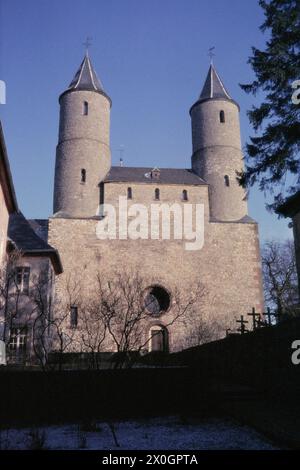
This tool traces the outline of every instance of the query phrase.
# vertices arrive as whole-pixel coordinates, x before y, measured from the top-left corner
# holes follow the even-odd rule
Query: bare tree
[[[100,354],[103,350],[103,346],[106,338],[107,329],[102,317],[101,310],[102,305],[98,302],[89,301],[87,305],[85,304],[81,309],[80,322],[81,330],[81,334],[80,336],[82,349],[89,354],[89,366],[93,369],[99,369],[101,364],[100,358]]]
[[[216,318],[212,319],[202,313],[202,309],[198,309],[191,312],[189,316],[185,320],[185,337],[182,343],[182,348],[188,348],[202,345],[202,344],[216,340],[220,337],[220,331],[224,332],[223,331],[223,327]]]
[[[298,301],[298,286],[294,245],[292,240],[287,240],[282,242],[274,240],[266,241],[262,250],[262,260],[263,276],[265,300],[267,306],[281,314],[292,315],[296,313],[295,307]]]
[[[2,267],[0,271],[0,300],[1,322],[0,339],[5,342],[7,341],[8,331],[11,326],[13,319],[17,316],[20,296],[20,291],[16,282],[16,268],[21,257],[21,252],[12,251],[8,256],[6,262]]]
[[[30,296],[34,309],[34,317],[32,331],[32,344],[36,360],[45,371],[49,366],[49,355],[51,351],[52,344],[51,329],[53,319],[52,304],[53,287],[52,284],[52,275],[50,270],[41,272],[33,278]]]
[[[63,367],[64,353],[72,346],[76,334],[76,330],[70,323],[70,311],[72,306],[77,306],[81,305],[81,289],[80,284],[74,276],[68,276],[62,288],[63,296],[60,300],[53,301],[53,295],[52,274],[49,272],[42,272],[33,279],[30,296],[34,309],[33,334],[33,347],[36,359],[43,370],[54,369],[57,365],[60,371]],[[54,354],[57,360],[50,361]]]
[[[117,351],[115,358],[114,368],[132,365],[134,356],[139,354],[147,345],[151,339],[145,332],[149,329],[153,317],[149,309],[149,305],[146,300],[145,292],[147,284],[138,272],[132,273],[124,271],[114,273],[112,280],[108,281],[103,281],[100,275],[98,275],[98,283],[97,300],[98,306],[97,315]],[[167,328],[177,322],[181,321],[190,314],[194,310],[206,291],[199,283],[192,292],[184,293],[179,288],[174,288],[172,295],[172,302],[171,315],[168,315],[169,320],[163,324]]]
[[[138,273],[129,273],[125,271],[123,273],[115,272],[112,279],[107,282],[103,282],[100,275],[98,275],[98,295],[100,307],[98,312],[101,316],[102,322],[109,334],[113,344],[117,350],[115,357],[115,368],[121,367],[130,361],[130,353],[139,349],[141,340],[143,336],[143,325],[147,315],[146,306],[142,303],[141,295],[145,288],[145,284]]]
[[[62,286],[63,298],[54,302],[53,308],[53,312],[49,321],[49,334],[52,351],[58,353],[58,366],[61,371],[63,364],[63,359],[64,353],[70,349],[76,338],[76,327],[70,324],[70,317],[71,307],[76,306],[79,310],[82,305],[82,284],[80,276],[69,275]]]

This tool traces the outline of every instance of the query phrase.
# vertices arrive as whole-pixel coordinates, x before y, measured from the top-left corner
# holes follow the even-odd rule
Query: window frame
[[[9,344],[9,351],[13,351],[17,354],[26,352],[27,344],[27,338],[28,334],[27,327],[22,327],[18,326],[20,327],[13,327],[10,329]]]
[[[25,295],[29,295],[30,281],[30,267],[26,266],[17,266],[16,269],[15,277],[15,281],[16,287],[18,292]]]
[[[78,306],[74,305],[71,305],[70,308],[70,328],[75,329],[78,327]]]

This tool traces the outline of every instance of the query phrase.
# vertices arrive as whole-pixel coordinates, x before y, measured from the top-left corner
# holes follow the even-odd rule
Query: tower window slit
[[[89,105],[87,101],[84,101],[83,106],[83,115],[87,116],[88,114],[89,108],[88,110],[89,106]]]
[[[132,199],[132,189],[133,188],[129,187],[127,189],[127,199],[130,200]]]
[[[220,123],[225,123],[225,113],[222,109],[220,112],[219,118],[220,116]]]
[[[182,199],[183,201],[187,201],[188,199],[188,194],[187,190],[183,190],[182,193]]]
[[[81,183],[85,183],[86,181],[86,171],[85,169],[81,169]]]
[[[104,184],[102,181],[99,186],[99,215],[100,217],[104,217]]]
[[[224,182],[226,187],[229,187],[230,186],[230,182],[229,177],[230,176],[226,175],[224,177]]]
[[[155,200],[160,200],[160,192],[159,188],[156,188],[155,191]]]

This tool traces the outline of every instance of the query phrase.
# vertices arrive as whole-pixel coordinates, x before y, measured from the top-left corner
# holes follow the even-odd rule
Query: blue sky
[[[118,162],[120,145],[125,146],[124,159],[127,166],[190,167],[191,147],[191,135],[189,109],[199,94],[209,67],[208,47],[216,46],[215,65],[231,95],[241,105],[241,123],[243,144],[252,132],[245,112],[255,103],[253,97],[245,94],[237,84],[252,81],[253,74],[247,62],[252,46],[263,47],[265,38],[258,28],[264,18],[256,0],[0,0],[0,79],[5,80],[7,88],[7,105],[0,105],[0,117],[3,124],[19,205],[28,218],[45,218],[51,215],[55,156],[59,118],[58,96],[69,84],[84,55],[83,43],[87,35],[93,38],[90,55],[95,68],[113,102],[111,118],[111,144],[113,164]],[[286,221],[266,212],[264,195],[252,188],[249,201],[250,215],[259,222],[261,238],[284,238],[292,236]]]

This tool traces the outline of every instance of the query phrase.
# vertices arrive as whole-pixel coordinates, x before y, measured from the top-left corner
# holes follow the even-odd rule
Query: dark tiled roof
[[[0,182],[2,189],[3,187],[3,192],[6,204],[9,212],[17,211],[18,209],[17,201],[14,188],[7,152],[1,122],[0,123]]]
[[[86,54],[81,64],[69,86],[65,92],[61,96],[68,92],[75,91],[92,91],[100,93],[104,95],[111,101],[105,92],[103,86],[94,69],[90,59],[88,55]]]
[[[207,185],[204,181],[189,169],[159,168],[160,175],[159,178],[151,178],[151,172],[154,168],[146,167],[127,167],[113,166],[105,178],[105,182],[131,182],[151,184],[167,184],[190,185]]]
[[[234,103],[239,107],[239,106],[231,97],[229,93],[226,89],[222,81],[217,72],[211,63],[208,73],[203,87],[199,97],[195,104],[191,108],[191,109],[197,104],[211,99],[216,100],[227,100]]]
[[[8,236],[14,246],[24,254],[30,255],[49,256],[53,263],[56,273],[62,272],[62,266],[58,252],[35,233],[33,229],[21,212],[11,214],[9,219]]]
[[[46,242],[47,242],[48,238],[48,234],[49,220],[47,219],[27,219],[28,222],[32,228],[39,237]]]
[[[213,65],[211,65],[208,72],[207,77],[205,82],[201,93],[198,100],[205,100],[211,98],[211,99],[218,98],[227,99],[231,100],[231,98],[215,69]]]
[[[69,86],[68,89],[86,90],[97,91],[104,91],[102,84],[97,75],[94,69],[88,56],[86,54],[81,64]]]

